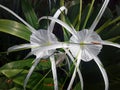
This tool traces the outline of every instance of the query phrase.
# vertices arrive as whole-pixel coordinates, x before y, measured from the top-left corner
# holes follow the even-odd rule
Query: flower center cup
[[[90,30],[86,29],[80,31],[78,31],[76,35],[77,35],[78,38],[77,39],[73,36],[70,38],[70,42],[73,43],[78,43],[81,45],[79,46],[71,47],[70,50],[74,57],[78,57],[77,56],[79,52],[79,50],[82,50],[82,52],[81,56],[83,61],[89,61],[93,59],[93,57],[89,54],[91,53],[95,55],[96,56],[99,54],[102,48],[102,45],[100,44],[102,40],[100,36],[95,32],[92,32],[91,34]]]
[[[45,57],[45,58],[49,56],[54,53],[55,50],[43,50],[41,53],[41,48],[45,48],[43,47],[48,46],[54,43],[57,43],[58,42],[56,36],[55,35],[51,33],[46,30],[39,30],[37,31],[31,35],[30,39],[30,43],[34,45],[38,45],[38,47],[36,48],[32,48],[31,52],[32,50],[32,54],[33,54],[39,57],[39,54],[43,56],[41,57]]]

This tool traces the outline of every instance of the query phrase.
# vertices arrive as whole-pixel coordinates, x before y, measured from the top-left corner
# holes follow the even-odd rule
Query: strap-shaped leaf
[[[34,10],[31,5],[30,6],[29,0],[22,0],[22,9],[26,19],[29,24],[33,27],[37,29],[38,29],[39,25],[37,16],[34,11]]]
[[[3,32],[16,36],[28,41],[29,41],[29,40],[31,33],[29,30],[29,28],[28,28],[24,25],[15,21],[10,20],[0,19],[0,31]]]

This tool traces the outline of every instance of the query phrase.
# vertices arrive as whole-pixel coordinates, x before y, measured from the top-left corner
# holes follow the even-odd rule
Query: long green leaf
[[[0,68],[0,72],[2,70],[10,69],[8,70],[15,69],[23,69],[28,70],[32,65],[33,59],[28,59],[24,60],[14,61],[6,64]],[[51,64],[49,60],[41,60],[41,61],[38,65],[35,70],[43,70],[50,69],[51,68]]]
[[[24,25],[15,21],[10,20],[0,19],[0,31],[6,33],[19,37],[25,40],[29,41],[29,40],[31,33],[28,28]]]
[[[33,27],[37,29],[39,28],[39,25],[37,16],[34,11],[34,10],[31,5],[30,6],[29,0],[22,0],[22,9],[26,19],[29,24]]]
[[[13,70],[8,69],[6,70],[2,70],[1,73],[5,75],[7,77],[12,79],[13,81],[14,82],[18,84],[19,85],[23,86],[23,83],[26,76],[28,72],[28,70],[20,69],[11,69]],[[27,87],[29,88],[33,88],[35,84],[36,86],[36,82],[37,84],[38,82],[43,76],[39,73],[34,72],[31,77],[28,83]],[[36,77],[37,77],[37,78],[36,79]]]

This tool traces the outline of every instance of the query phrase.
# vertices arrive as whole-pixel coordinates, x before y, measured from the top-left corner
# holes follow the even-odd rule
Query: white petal
[[[79,68],[76,68],[78,73],[81,85],[81,90],[83,90],[83,80],[82,75]],[[76,66],[76,64],[75,60],[71,54],[66,48],[65,51],[72,61],[75,66]],[[75,70],[74,71],[75,73]],[[69,86],[69,88],[70,88],[70,87]]]
[[[58,42],[57,38],[56,37],[53,33],[49,32],[46,30],[41,29],[39,30],[38,30],[30,36],[30,43],[33,44],[37,44],[42,46],[43,45],[49,44],[50,43],[54,43]]]
[[[54,56],[52,56],[54,55],[50,56],[51,65],[53,77],[54,83],[54,90],[58,90],[58,86],[57,73],[55,60]]]
[[[101,18],[109,2],[109,0],[105,0],[102,6],[102,7],[99,12],[97,16],[94,21],[89,30],[91,30],[92,33],[93,31]]]
[[[106,72],[104,68],[102,63],[101,62],[98,57],[93,54],[92,55],[92,51],[91,53],[88,49],[88,51],[91,55],[98,66],[102,74],[105,84],[105,90],[108,90],[109,84],[108,77]]]
[[[71,80],[67,89],[68,90],[70,90],[72,86],[76,76],[76,75],[77,70],[80,78],[81,86],[81,90],[83,90],[83,81],[82,76],[80,71],[79,73],[79,67],[81,59],[81,51],[80,49],[77,59],[76,57],[77,61],[72,77]]]
[[[71,88],[73,84],[74,80],[76,76],[76,69],[77,71],[76,67],[74,71],[71,79],[68,87],[67,90],[71,90]]]
[[[36,30],[34,28],[25,21],[19,16],[11,10],[8,8],[0,4],[0,7],[12,14],[14,16],[27,26],[31,29],[29,29],[33,34]]]
[[[43,19],[49,19],[56,22],[65,28],[67,29],[65,30],[67,30],[76,38],[77,38],[76,35],[76,30],[72,28],[65,23],[60,20],[49,16],[47,17],[48,16],[44,16],[40,18],[39,21]]]
[[[35,48],[39,46],[39,45],[26,44],[22,44],[20,45],[16,45],[9,48],[8,47],[8,52],[11,52],[21,50],[32,48]]]
[[[102,74],[105,84],[105,90],[108,90],[109,84],[108,77],[106,72],[101,62],[98,57],[94,56],[94,60],[97,64]]]
[[[37,56],[38,57],[47,57],[53,54],[56,49],[61,48],[67,48],[68,46],[68,44],[60,43],[54,43],[56,44],[45,45],[44,47],[44,45],[37,48],[33,48],[31,52],[33,54]]]
[[[120,45],[119,44],[107,41],[102,41],[101,44],[106,45],[113,46],[119,48],[120,48]]]
[[[73,35],[70,39],[70,42],[73,43],[79,43],[77,44],[82,43],[84,44],[82,45],[71,47],[69,48],[74,57],[76,57],[78,53],[80,48],[82,48],[82,60],[87,61],[89,61],[93,59],[93,57],[91,57],[91,56],[86,49],[89,49],[94,55],[98,55],[100,52],[102,48],[102,47],[101,43],[100,45],[92,44],[93,41],[94,43],[97,42],[101,42],[102,40],[99,35],[95,32],[93,32],[90,34],[89,35],[90,31],[91,30],[83,29],[85,30],[78,31],[76,35],[78,38],[77,40]]]
[[[74,57],[77,57],[78,53],[80,49],[80,45],[78,46],[73,46],[69,47],[69,48],[71,52]]]
[[[63,6],[59,8],[56,12],[53,17],[56,18],[60,17],[59,16],[62,12],[63,11],[65,10],[66,14],[67,12],[67,8],[64,6]],[[49,25],[48,30],[50,30],[50,32],[52,32],[55,24],[55,21],[51,21],[50,26]]]
[[[40,58],[36,58],[34,63],[30,69],[29,72],[26,77],[24,83],[24,90],[26,90],[26,86],[30,77],[38,63],[40,62]]]

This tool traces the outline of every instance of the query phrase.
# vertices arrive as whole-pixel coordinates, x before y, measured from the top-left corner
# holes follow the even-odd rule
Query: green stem
[[[86,25],[91,14],[92,10],[95,0],[92,0],[92,3],[91,4],[87,15],[83,26],[82,29],[85,29]]]
[[[82,11],[82,0],[80,0],[80,5],[79,10],[78,23],[76,30],[77,28],[77,32],[80,28],[81,21]]]
[[[60,6],[64,6],[64,0],[60,0]],[[65,21],[65,19],[63,14],[61,14],[61,20],[64,21]]]

